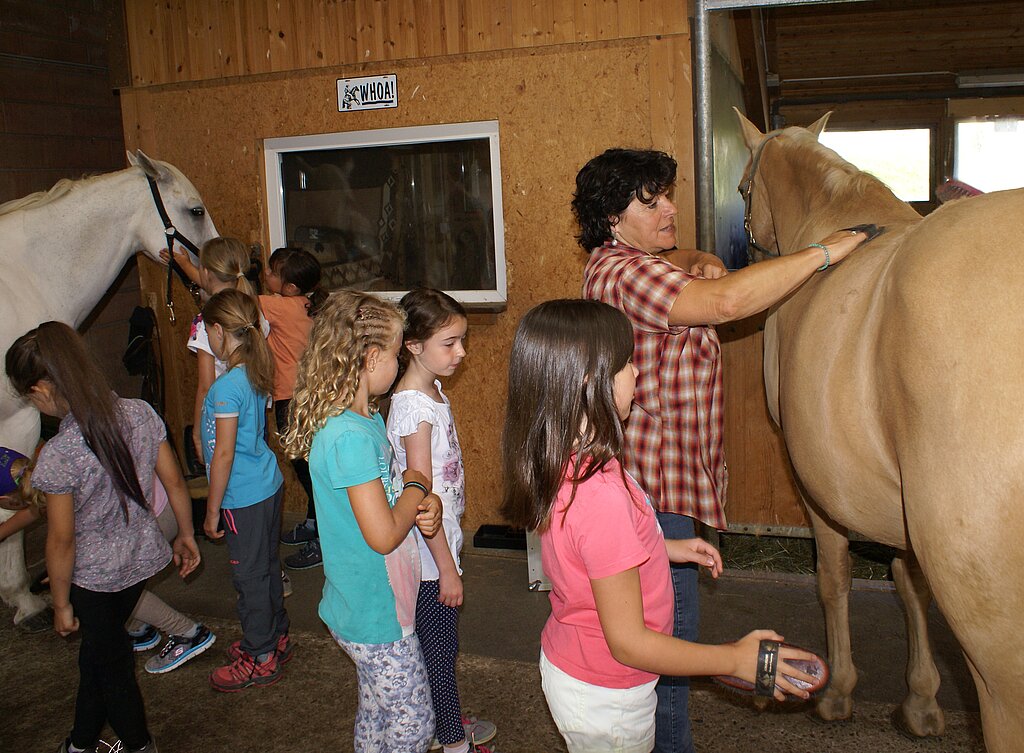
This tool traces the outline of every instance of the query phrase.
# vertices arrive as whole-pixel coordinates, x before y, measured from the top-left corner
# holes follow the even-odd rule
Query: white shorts
[[[540,668],[543,692],[556,725],[566,742],[569,753],[651,753],[655,743],[656,680],[631,688],[609,688],[590,684],[572,677],[552,664],[541,651]]]

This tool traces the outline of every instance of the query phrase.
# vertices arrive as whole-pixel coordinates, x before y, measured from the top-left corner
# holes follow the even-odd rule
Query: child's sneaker
[[[261,663],[243,651],[240,656],[230,664],[219,668],[210,674],[210,683],[213,689],[223,692],[237,692],[252,686],[267,686],[275,683],[283,676],[276,652],[270,654],[267,660]]]
[[[191,638],[174,635],[170,635],[167,642],[159,654],[149,659],[145,664],[145,670],[150,673],[157,674],[172,671],[186,662],[202,653],[215,642],[216,636],[204,625],[200,625],[195,636]]]
[[[275,651],[279,664],[283,665],[289,662],[292,657],[294,645],[287,633],[278,637]],[[237,640],[230,645],[227,651],[228,656],[232,661],[236,661],[244,653],[241,648],[241,641]]]
[[[473,745],[478,745],[489,742],[496,736],[496,725],[489,721],[481,720],[474,716],[463,715],[462,720],[467,740]],[[488,753],[485,749],[480,748],[481,753]]]
[[[293,591],[292,584],[290,578],[284,570],[282,570],[281,574],[283,593],[283,597],[286,598],[292,595]]]
[[[146,624],[141,631],[135,632],[128,631],[133,643],[133,651],[140,652],[146,651],[158,645],[161,639],[160,633],[152,625]]]
[[[473,745],[478,745],[491,741],[496,735],[496,726],[491,722],[484,720],[480,720],[474,716],[463,715],[462,720],[465,733],[465,739],[471,743],[471,751]],[[431,744],[430,750],[441,750],[443,747],[435,736]],[[480,753],[489,753],[487,748],[479,747]]]
[[[293,570],[301,570],[314,568],[322,565],[323,562],[319,538],[315,538],[307,542],[300,551],[285,558],[284,562],[286,567]]]
[[[308,520],[295,524],[293,529],[281,535],[280,542],[285,545],[292,546],[299,546],[317,538],[317,531],[315,522]]]

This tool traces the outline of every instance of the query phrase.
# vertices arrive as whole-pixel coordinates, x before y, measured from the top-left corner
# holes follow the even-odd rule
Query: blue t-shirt
[[[419,553],[412,530],[394,551],[384,556],[376,552],[364,540],[349,500],[347,488],[379,479],[383,485],[389,505],[393,507],[398,496],[392,482],[394,457],[386,435],[385,425],[379,414],[368,418],[350,410],[330,418],[312,439],[309,460],[326,581],[319,607],[319,616],[335,634],[350,642],[371,644],[392,643],[410,635],[415,631],[415,609],[420,577]]]
[[[231,369],[214,381],[205,397],[201,417],[201,435],[204,459],[208,476],[216,440],[216,418],[238,417],[234,459],[222,503],[222,509],[236,509],[256,504],[272,496],[283,483],[283,477],[278,467],[276,457],[265,440],[267,397],[255,391],[248,379],[244,364]]]

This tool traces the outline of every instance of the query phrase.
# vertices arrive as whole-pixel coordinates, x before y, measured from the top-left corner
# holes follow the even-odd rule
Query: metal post
[[[711,253],[716,251],[715,224],[713,147],[710,92],[711,54],[707,0],[696,0],[695,5],[694,55],[695,63],[694,81],[696,120],[696,204],[698,228],[698,248]]]
[[[694,9],[694,85],[696,140],[696,206],[698,230],[698,247],[702,250],[713,253],[716,249],[715,226],[713,140],[710,91],[711,61],[711,51],[709,25],[709,12],[725,10],[747,8],[863,2],[865,0],[695,0]]]

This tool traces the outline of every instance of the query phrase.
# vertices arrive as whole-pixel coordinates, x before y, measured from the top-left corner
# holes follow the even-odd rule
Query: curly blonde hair
[[[338,415],[351,406],[359,387],[369,348],[387,349],[402,337],[405,314],[393,303],[359,291],[342,290],[330,295],[314,320],[309,342],[298,364],[295,388],[290,406],[289,427],[281,439],[285,452],[290,458],[307,457],[315,433],[324,426],[328,418]],[[376,409],[375,401],[371,399],[371,409]]]

